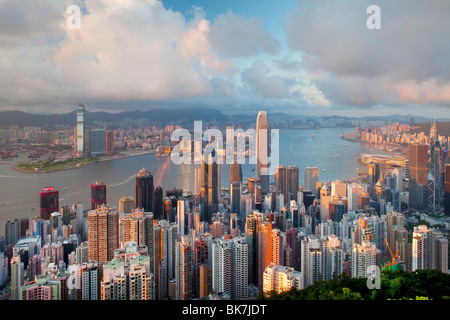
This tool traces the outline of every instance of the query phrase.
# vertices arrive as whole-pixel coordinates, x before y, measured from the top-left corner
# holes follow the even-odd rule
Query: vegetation
[[[40,167],[42,172],[50,171],[54,171],[86,166],[88,164],[98,161],[98,159],[94,157],[88,157],[84,158],[79,158],[69,159],[65,161],[58,162],[54,162],[51,158],[47,160],[29,163],[21,163],[16,165],[15,169],[25,172],[35,172],[35,167]]]
[[[257,296],[256,300],[450,300],[450,274],[445,274],[438,270],[418,270],[414,272],[383,270],[381,274],[381,282],[380,289],[367,289],[367,278],[351,278],[344,274],[327,281],[318,281],[303,290],[299,291],[295,289],[278,294],[275,292],[269,292],[265,297],[262,292]]]

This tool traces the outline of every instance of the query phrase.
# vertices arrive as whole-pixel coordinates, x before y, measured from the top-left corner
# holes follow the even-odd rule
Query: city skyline
[[[0,118],[0,205],[0,300],[167,300],[188,301],[190,307],[169,304],[169,313],[213,316],[221,313],[250,316],[266,305],[264,300],[448,300],[450,296],[449,240],[450,236],[450,55],[448,19],[449,1],[431,0],[424,5],[420,0],[347,0],[224,1],[130,0],[0,0]],[[196,301],[226,301],[226,308],[194,306]],[[269,307],[272,318],[287,310]]]
[[[375,1],[350,1],[329,4],[325,1],[240,1],[215,2],[202,0],[184,1],[135,0],[126,2],[80,1],[76,3],[81,10],[80,29],[70,29],[66,23],[70,16],[66,9],[73,4],[68,0],[55,3],[50,1],[28,2],[3,1],[0,5],[1,20],[0,53],[7,58],[0,63],[0,69],[4,75],[1,84],[0,110],[18,110],[40,113],[65,113],[81,101],[96,111],[146,110],[153,107],[212,108],[229,113],[255,112],[263,107],[268,112],[278,111],[296,115],[367,115],[408,114],[425,116],[431,113],[447,115],[450,100],[449,69],[446,59],[449,52],[442,40],[449,37],[445,13],[450,5],[444,1],[431,1],[425,9],[419,1]],[[366,11],[371,4],[379,5],[381,12],[381,29],[369,30],[366,23],[370,15]],[[153,81],[152,75],[157,75],[159,81]],[[17,19],[8,18],[14,12]],[[411,37],[407,30],[415,30]],[[126,51],[122,48],[140,48]],[[126,23],[130,17],[134,24]]]

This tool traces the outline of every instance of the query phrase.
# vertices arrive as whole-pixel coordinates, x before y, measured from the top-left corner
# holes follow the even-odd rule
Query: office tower
[[[368,183],[371,184],[376,184],[378,181],[380,177],[380,167],[379,163],[369,163],[368,166]]]
[[[318,197],[318,192],[316,188],[316,185],[319,181],[319,169],[316,167],[311,167],[309,166],[304,169],[304,185],[305,187],[304,191],[311,191],[314,195],[317,199]]]
[[[75,139],[76,152],[75,152],[78,157],[83,156],[85,152],[85,126],[84,122],[85,114],[85,107],[81,102],[78,106],[77,111],[77,122],[75,131],[76,133],[76,141]]]
[[[409,186],[409,197],[410,201],[409,206],[415,209],[422,209],[426,201],[424,201],[424,189],[427,187],[429,178],[428,175],[428,145],[410,144],[407,151],[409,163],[409,171],[410,175]]]
[[[259,231],[260,225],[262,222],[262,218],[260,214],[252,214],[247,217],[245,225],[245,231],[246,241],[248,245],[248,274],[249,284],[257,285],[258,281],[257,275],[258,265],[258,251],[257,232]]]
[[[162,187],[158,184],[154,189],[154,199],[153,203],[154,209],[153,214],[155,219],[158,220],[164,219],[164,196]]]
[[[269,138],[269,134],[268,119],[266,111],[260,111],[257,116],[256,127],[256,167],[255,171],[256,173],[256,177],[260,182],[263,194],[266,194],[269,190]]]
[[[204,221],[209,222],[211,217],[213,213],[217,211],[219,200],[220,187],[219,180],[219,165],[212,160],[216,153],[214,149],[209,156],[210,158],[208,166],[208,215]]]
[[[95,210],[90,210],[88,213],[88,260],[95,260],[101,263],[111,260],[114,256],[114,250],[119,248],[119,215],[118,211],[114,211],[106,206],[103,205]]]
[[[9,218],[5,224],[5,242],[6,246],[11,245],[15,245],[17,241],[21,238],[21,225],[20,220],[16,219],[12,222],[11,222]]]
[[[416,227],[415,226],[413,231],[412,246],[412,271],[419,269],[431,269],[432,261],[432,235],[430,231],[426,225],[420,225]]]
[[[333,197],[337,195],[339,195],[341,198],[346,197],[347,197],[347,185],[345,182],[339,181],[332,181],[331,184],[331,196]]]
[[[41,191],[39,192],[40,200],[40,218],[45,220],[49,220],[50,214],[54,212],[59,210],[59,192],[57,189],[56,191],[54,187],[46,187]]]
[[[185,231],[185,223],[186,225],[185,216],[185,201],[183,200],[178,200],[177,203],[177,218],[178,234],[179,236],[183,236],[186,234]]]
[[[231,212],[233,213],[237,213],[242,218],[240,219],[245,219],[244,215],[241,216],[241,203],[242,185],[239,181],[238,183],[231,183],[230,186],[230,192],[231,208]]]
[[[351,277],[360,277],[367,278],[367,270],[369,266],[378,265],[379,256],[381,253],[381,251],[377,249],[375,244],[372,244],[368,241],[364,240],[361,244],[354,244],[352,248],[351,273]]]
[[[302,282],[302,287],[304,288],[316,281],[322,279],[322,252],[320,242],[315,236],[311,235],[301,241],[301,269],[303,284]]]
[[[263,289],[264,293],[268,293],[274,290],[277,294],[288,291],[294,288],[298,290],[302,290],[302,276],[301,272],[295,270],[291,267],[281,265],[277,265],[272,263],[264,270],[263,283]]]
[[[232,163],[230,166],[230,184],[237,183],[241,183],[242,181],[242,168],[240,164],[238,163]]]
[[[245,218],[244,214],[241,216],[241,205],[242,183],[242,169],[240,164],[236,163],[232,163],[230,166],[230,190],[231,212],[233,213],[237,213],[243,221]]]
[[[105,204],[106,204],[106,185],[100,181],[99,180],[91,184],[91,210],[93,210],[97,209],[100,205]]]
[[[360,185],[354,183],[347,185],[348,208],[349,212],[350,211],[354,210],[355,212],[358,208],[358,195],[364,192],[364,187]]]
[[[136,206],[133,198],[131,197],[122,197],[119,201],[118,205],[118,209],[119,213],[123,213],[121,212],[127,213],[131,213],[134,208],[136,208]]]
[[[67,206],[63,206],[61,207],[61,211],[63,222],[63,224],[67,226],[70,225],[71,215],[70,217],[71,212],[69,207]]]
[[[450,164],[446,164],[445,167],[445,173],[444,192],[444,200],[445,214],[446,216],[450,216]]]
[[[194,164],[194,195],[200,195],[201,193],[201,188],[202,178],[201,171],[201,165],[199,164]]]
[[[21,237],[25,237],[27,236],[27,232],[29,228],[29,218],[21,218],[20,221],[21,226],[20,231],[20,235]]]
[[[275,175],[275,184],[277,191],[283,194],[286,202],[291,200],[296,199],[299,185],[299,171],[297,166],[291,166],[285,167],[280,164],[277,168]]]
[[[84,226],[83,228],[84,210],[83,205],[82,203],[78,203],[76,206],[76,212],[77,230],[77,234],[81,236],[82,239],[84,239],[85,233]]]
[[[136,202],[136,208],[140,208],[147,212],[153,212],[153,202],[154,194],[153,177],[150,172],[143,168],[136,176],[135,196]]]
[[[430,131],[430,144],[429,169],[429,173],[428,184],[428,189],[429,193],[428,200],[428,210],[432,212],[436,212],[440,206],[441,192],[441,175],[442,171],[441,164],[441,148],[440,143],[437,132],[436,122],[434,121]]]
[[[106,133],[105,129],[91,129],[90,132],[90,146],[91,154],[95,156],[96,155],[102,155],[106,153]]]
[[[219,183],[219,166],[214,160],[216,153],[214,149],[207,155],[207,162],[204,157],[202,157],[201,170],[200,198],[200,220],[209,223],[211,220],[212,214],[217,211],[219,199],[219,194],[220,190]]]
[[[20,286],[23,285],[23,280],[24,266],[21,260],[20,256],[14,256],[10,259],[11,283],[11,300],[20,300]]]
[[[360,210],[368,212],[370,207],[370,197],[368,193],[363,192],[363,193],[358,194],[358,205],[357,209]]]
[[[181,235],[180,240],[176,242],[176,253],[175,266],[176,292],[176,300],[191,300],[193,293],[192,283],[193,275],[193,256],[192,247],[189,240],[189,236]]]
[[[320,190],[320,221],[324,222],[330,219],[329,210],[329,204],[332,198],[332,197],[327,187],[326,183],[325,182]]]
[[[113,154],[114,152],[114,136],[113,131],[108,130],[107,132],[106,130],[106,153],[109,154]]]

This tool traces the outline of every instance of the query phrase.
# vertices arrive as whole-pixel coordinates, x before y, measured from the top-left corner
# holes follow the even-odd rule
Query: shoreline
[[[66,167],[55,169],[36,171],[30,171],[24,170],[17,168],[17,164],[11,163],[3,163],[5,164],[9,164],[12,169],[18,172],[25,174],[41,174],[55,172],[70,170],[75,169],[84,168],[91,164],[99,162],[109,161],[114,160],[139,156],[150,154],[155,154],[157,150],[149,150],[133,153],[128,152],[105,156],[100,157],[95,161],[90,162],[79,166],[77,165],[73,165]]]

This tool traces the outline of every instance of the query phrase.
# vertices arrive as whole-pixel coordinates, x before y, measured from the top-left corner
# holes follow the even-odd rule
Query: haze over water
[[[99,179],[107,185],[107,200],[110,206],[117,206],[119,199],[123,196],[135,196],[135,178],[140,169],[145,168],[153,174],[155,185],[160,184],[164,191],[175,188],[193,191],[194,187],[194,174],[193,165],[175,165],[169,157],[156,158],[154,154],[146,155],[94,163],[83,168],[47,173],[26,174],[15,171],[6,162],[0,163],[0,224],[1,228],[8,219],[39,216],[39,191],[48,186],[53,186],[60,192],[60,206],[66,205],[71,206],[78,202],[83,202],[85,209],[90,209],[90,184]],[[297,165],[299,169],[299,183],[303,184],[304,167],[309,166],[317,166],[320,170],[320,182],[353,178],[358,174],[359,168],[363,173],[367,170],[362,166],[358,165],[357,160],[362,153],[384,153],[380,151],[370,150],[368,145],[357,142],[352,142],[340,139],[340,134],[353,129],[347,128],[337,129],[301,130],[280,130],[280,165]],[[223,187],[229,188],[229,165],[225,164],[221,166],[221,183]],[[243,177],[250,177],[255,176],[254,165],[246,164],[242,166]],[[271,177],[271,183],[275,178]]]

